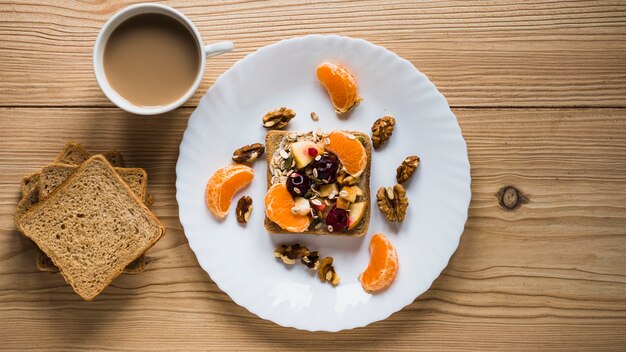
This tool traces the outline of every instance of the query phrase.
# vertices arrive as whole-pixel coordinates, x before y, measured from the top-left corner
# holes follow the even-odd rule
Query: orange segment
[[[371,258],[367,269],[363,272],[359,278],[363,288],[368,291],[377,291],[388,287],[394,281],[399,267],[397,254],[395,249],[387,238],[382,234],[376,234],[371,238],[370,247]]]
[[[218,218],[224,218],[227,214],[234,194],[242,188],[251,183],[254,175],[253,169],[245,165],[238,164],[224,167],[216,171],[210,179],[207,184],[205,192],[205,198],[208,209]]]
[[[292,208],[294,207],[295,203],[285,184],[279,183],[272,186],[268,191],[265,197],[266,215],[271,220],[283,229],[290,232],[302,232],[309,228],[310,222],[308,215],[292,214]]]
[[[364,146],[361,143],[354,135],[341,131],[331,131],[328,136],[328,142],[324,148],[337,156],[345,168],[348,174],[357,177],[363,173],[367,165],[367,153]]]
[[[343,67],[338,65],[327,63],[325,63],[318,66],[317,71],[317,76],[319,81],[325,88],[329,95],[337,113],[344,113],[350,110],[359,103],[361,99],[358,95],[358,85],[353,75]]]

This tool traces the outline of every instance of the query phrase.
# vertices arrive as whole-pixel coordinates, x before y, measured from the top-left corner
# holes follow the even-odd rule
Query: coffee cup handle
[[[232,41],[221,41],[223,42],[219,42],[211,44],[205,45],[204,48],[205,55],[207,58],[222,54],[233,50],[234,49],[234,45]]]

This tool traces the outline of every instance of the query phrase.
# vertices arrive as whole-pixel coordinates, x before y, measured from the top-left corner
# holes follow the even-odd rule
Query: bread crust
[[[26,197],[33,189],[37,188],[41,174],[40,171],[38,171],[26,176],[21,180],[20,184],[20,188],[22,197]]]
[[[54,161],[56,163],[75,165],[79,165],[81,164],[93,155],[88,151],[79,143],[71,141],[64,145],[61,151],[57,155]],[[125,167],[125,162],[121,153],[115,149],[111,149],[101,153],[109,162],[113,167]]]
[[[368,230],[371,213],[370,173],[371,169],[371,143],[368,135],[359,131],[343,131],[358,136],[363,136],[365,141],[364,148],[365,146],[367,157],[367,165],[361,177],[361,182],[357,185],[364,191],[363,200],[367,205],[364,216],[357,226],[352,229],[340,233],[336,232],[329,232],[326,228],[314,229],[309,229],[303,232],[298,232],[304,234],[344,236],[359,237],[364,235]],[[271,176],[269,166],[274,153],[284,137],[293,132],[276,130],[271,130],[266,134],[265,141],[267,172],[267,189],[271,188]],[[272,221],[265,215],[264,225],[267,231],[272,234],[289,233]]]

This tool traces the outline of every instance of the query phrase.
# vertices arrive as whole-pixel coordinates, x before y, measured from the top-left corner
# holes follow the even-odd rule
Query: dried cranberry
[[[292,172],[287,179],[286,185],[289,192],[293,197],[301,197],[309,190],[310,186],[310,180],[307,175],[296,172]]]
[[[323,156],[318,159],[314,161],[312,166],[316,171],[318,179],[325,180],[329,183],[334,182],[337,176],[338,165],[338,161],[334,158],[329,156]]]
[[[327,225],[332,226],[334,232],[340,232],[346,229],[348,225],[348,214],[345,210],[337,208],[333,208],[328,214],[325,220]]]
[[[310,156],[314,157],[318,155],[318,150],[316,148],[310,147],[312,148],[308,148],[308,152],[309,156]]]

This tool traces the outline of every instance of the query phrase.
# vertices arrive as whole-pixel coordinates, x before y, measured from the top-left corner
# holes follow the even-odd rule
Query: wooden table
[[[185,106],[164,116],[148,118],[127,114],[114,107],[99,90],[92,72],[91,53],[98,30],[108,17],[131,1],[82,3],[62,0],[1,1],[0,6],[0,349],[43,351],[77,349],[152,351],[163,350],[458,350],[626,350],[626,4],[622,1],[385,1],[307,2],[295,4],[285,1],[169,1],[193,20],[206,40],[233,40],[238,48],[234,52],[210,59],[202,86]],[[472,200],[465,232],[449,266],[426,293],[387,320],[341,334],[311,333],[284,328],[260,319],[233,303],[198,265],[178,221],[174,181],[178,147],[188,118],[202,95],[220,73],[256,48],[284,39],[311,33],[338,34],[364,38],[400,54],[429,76],[447,98],[457,116],[467,142],[472,170]],[[16,231],[12,215],[19,198],[18,181],[50,161],[67,140],[76,140],[95,152],[114,147],[122,151],[129,165],[147,168],[155,201],[152,208],[167,226],[167,234],[149,253],[145,274],[121,276],[92,303],[83,303],[59,275],[39,272],[34,265],[34,247]],[[528,200],[511,210],[501,206],[498,191],[510,185]]]

